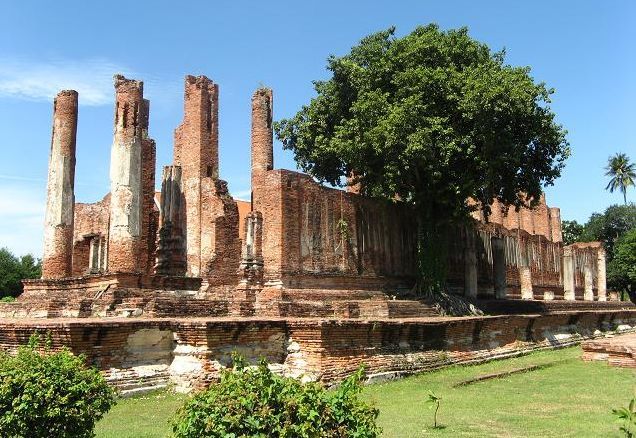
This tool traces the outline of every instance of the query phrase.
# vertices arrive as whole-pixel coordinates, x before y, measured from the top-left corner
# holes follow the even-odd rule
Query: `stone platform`
[[[481,317],[355,318],[350,319],[269,317],[158,318],[7,318],[0,320],[0,349],[13,352],[35,332],[50,334],[53,348],[67,347],[76,354],[85,354],[89,362],[100,369],[112,384],[126,391],[138,391],[173,384],[177,390],[185,391],[202,387],[217,378],[221,369],[230,364],[232,351],[237,351],[253,364],[264,357],[273,369],[281,374],[330,384],[339,381],[364,364],[370,379],[387,379],[458,363],[468,363],[512,356],[538,349],[564,347],[589,339],[636,329],[636,310],[598,310],[594,311],[566,311],[542,314],[485,316]]]
[[[591,340],[582,343],[583,354],[582,359],[588,361],[598,360],[603,361],[607,361],[609,365],[619,367],[636,368],[636,333],[631,333],[618,336]]]

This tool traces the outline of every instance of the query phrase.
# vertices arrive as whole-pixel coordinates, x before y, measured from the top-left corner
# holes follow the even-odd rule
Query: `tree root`
[[[439,313],[444,316],[479,316],[484,315],[484,312],[473,303],[467,299],[461,296],[451,294],[445,291],[438,291],[431,294],[427,297]]]

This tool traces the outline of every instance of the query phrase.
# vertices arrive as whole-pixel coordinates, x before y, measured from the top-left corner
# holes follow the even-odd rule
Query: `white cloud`
[[[10,185],[2,185],[0,189],[0,247],[6,247],[14,253],[20,255],[30,253],[37,257],[41,257],[45,203],[45,196],[40,186],[22,187]]]
[[[82,60],[53,59],[48,61],[35,61],[24,59],[6,59],[0,58],[0,97],[10,97],[26,99],[51,101],[60,90],[67,89],[73,89],[79,92],[79,103],[83,105],[96,106],[113,103],[113,75],[117,73],[131,75],[131,71],[124,66],[105,59],[98,58]]]

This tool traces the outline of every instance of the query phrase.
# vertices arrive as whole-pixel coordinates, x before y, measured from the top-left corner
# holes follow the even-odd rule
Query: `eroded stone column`
[[[593,274],[592,267],[586,264],[584,268],[584,300],[590,301],[594,301],[593,284]]]
[[[76,156],[76,138],[78,111],[78,92],[71,90],[60,91],[55,99],[47,191],[47,200],[45,217],[44,246],[42,265],[42,278],[52,279],[70,277],[72,272],[73,227],[74,215],[74,180]]]
[[[142,149],[143,129],[142,116],[145,106],[143,95],[143,82],[127,79],[120,75],[115,75],[114,80],[116,95],[115,130],[111,154],[111,165],[110,169],[111,191],[109,238],[108,249],[108,272],[140,272],[140,255],[142,223]]]
[[[604,247],[599,247],[597,253],[597,289],[598,301],[607,301],[606,278],[606,255]]]
[[[507,292],[506,272],[505,249],[505,242],[503,238],[499,237],[491,237],[491,244],[493,260],[493,274],[495,298],[500,299],[506,298]]]
[[[521,298],[524,299],[534,299],[532,283],[532,279],[531,268],[528,266],[520,266],[519,269],[520,280]]]
[[[563,276],[564,298],[566,300],[575,300],[574,263],[573,251],[571,247],[563,247]]]
[[[157,256],[155,268],[155,273],[163,275],[185,275],[187,268],[183,231],[182,208],[181,170],[181,166],[165,166],[163,172],[162,179],[161,202],[157,251]]]

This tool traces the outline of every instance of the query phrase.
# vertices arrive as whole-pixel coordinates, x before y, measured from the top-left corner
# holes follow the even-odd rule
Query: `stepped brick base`
[[[385,379],[456,363],[474,362],[520,354],[534,349],[562,347],[611,333],[633,330],[636,325],[636,311],[601,310],[597,311],[561,312],[539,315],[516,315],[452,318],[357,319],[345,320],[310,318],[109,318],[5,319],[0,322],[0,349],[12,352],[27,342],[32,332],[50,333],[54,349],[66,346],[76,353],[84,353],[90,363],[102,370],[112,384],[131,391],[173,383],[177,389],[185,391],[205,386],[218,377],[219,370],[231,363],[231,352],[237,351],[253,363],[264,357],[278,373],[290,376],[329,383],[339,381],[365,363],[369,379]]]

